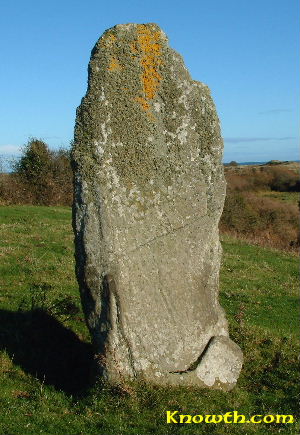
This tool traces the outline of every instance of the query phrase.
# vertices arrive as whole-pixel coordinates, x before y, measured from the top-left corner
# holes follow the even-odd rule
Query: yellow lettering
[[[220,423],[222,421],[223,417],[222,415],[206,415],[205,420],[206,423]]]
[[[225,423],[230,423],[228,424],[232,423],[232,421],[228,421],[228,418],[232,416],[232,412],[227,412],[223,417]]]
[[[294,417],[291,415],[276,415],[276,423],[294,423]],[[287,418],[289,418],[289,421],[286,421]]]
[[[233,411],[233,423],[245,423],[245,416],[243,415],[239,415],[237,411]]]
[[[192,418],[191,415],[183,415],[181,414],[179,415],[180,421],[178,422],[183,423],[191,423]],[[186,421],[183,420],[187,419],[186,420]]]
[[[192,419],[193,423],[201,423],[203,420],[203,416],[201,415],[194,415]]]
[[[264,423],[272,423],[275,419],[276,418],[272,415],[268,415],[264,417],[263,420]]]
[[[252,423],[257,424],[264,423],[269,424],[274,422],[279,423],[294,423],[294,419],[293,415],[273,415],[269,414],[264,416],[259,414],[251,416],[250,420],[246,420],[245,415],[240,414],[236,411],[230,412],[225,413],[227,414],[221,415],[209,414],[204,416],[199,414],[193,416],[189,414],[179,414],[179,411],[167,411],[167,423],[184,424],[188,424],[193,423],[198,424],[203,422],[217,424],[223,421],[228,424],[235,423]],[[178,415],[177,420],[176,416]]]
[[[256,420],[255,417],[262,417],[262,415],[255,415],[250,418],[251,423],[260,423],[262,422],[261,418],[260,420]]]
[[[167,423],[179,423],[177,422],[179,421],[175,420],[174,415],[178,414],[178,411],[173,411],[171,414],[171,411],[167,411]]]

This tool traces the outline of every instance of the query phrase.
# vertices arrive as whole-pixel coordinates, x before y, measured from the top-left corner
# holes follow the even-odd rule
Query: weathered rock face
[[[75,184],[75,197],[73,211],[73,224],[75,235],[77,274],[86,319],[105,377],[112,382],[118,382],[127,377],[142,378],[159,384],[196,385],[230,389],[236,382],[242,363],[242,352],[228,337],[226,319],[218,301],[218,280],[221,252],[218,233],[218,225],[226,192],[221,159],[223,147],[217,114],[207,86],[191,79],[181,57],[168,46],[167,38],[156,24],[126,24],[113,27],[105,32],[93,49],[89,66],[88,90],[77,111],[73,157]]]

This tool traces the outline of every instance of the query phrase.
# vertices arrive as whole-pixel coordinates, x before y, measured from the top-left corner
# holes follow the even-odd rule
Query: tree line
[[[220,225],[220,230],[238,237],[242,237],[256,241],[260,244],[271,246],[281,249],[295,249],[299,246],[300,240],[298,226],[298,208],[295,202],[281,201],[275,197],[266,197],[260,193],[285,192],[296,192],[300,190],[299,177],[297,173],[284,166],[267,165],[260,167],[239,168],[232,164],[225,168],[225,173],[227,184],[227,191],[225,203]],[[0,173],[0,205],[26,204],[39,205],[58,205],[71,206],[73,199],[73,177],[71,165],[71,149],[50,150],[47,144],[41,139],[31,138],[24,147],[21,157],[14,163],[12,173]]]

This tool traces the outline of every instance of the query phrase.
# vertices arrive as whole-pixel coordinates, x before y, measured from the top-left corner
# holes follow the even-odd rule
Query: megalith
[[[74,181],[73,225],[75,236],[76,271],[83,307],[103,377],[113,383],[136,378],[157,384],[190,385],[228,390],[235,386],[242,364],[242,351],[228,336],[227,321],[218,300],[220,259],[221,255],[218,226],[225,195],[225,181],[221,162],[223,146],[217,113],[207,85],[192,79],[180,55],[169,47],[166,35],[156,24],[120,24],[104,32],[92,50],[89,68],[87,92],[77,110],[74,144],[72,154]]]

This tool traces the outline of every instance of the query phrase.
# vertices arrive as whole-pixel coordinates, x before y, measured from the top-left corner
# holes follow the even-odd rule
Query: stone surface
[[[180,55],[169,47],[167,37],[156,24],[128,24],[116,26],[106,31],[96,44],[91,55],[87,93],[77,111],[73,157],[75,196],[73,210],[73,223],[76,251],[76,269],[85,316],[104,375],[110,382],[120,382],[127,377],[145,379],[159,384],[196,385],[228,389],[236,383],[242,361],[241,351],[228,338],[227,322],[218,301],[219,274],[221,251],[218,232],[218,224],[224,203],[225,185],[221,160],[223,146],[217,114],[207,86],[191,79]]]
[[[242,366],[243,356],[239,347],[229,338],[225,336],[219,336],[212,339],[205,353],[204,354],[200,364],[196,367],[196,376],[207,386],[222,389],[231,389],[235,384],[240,372]]]

